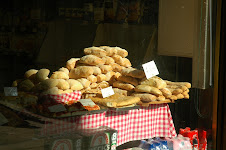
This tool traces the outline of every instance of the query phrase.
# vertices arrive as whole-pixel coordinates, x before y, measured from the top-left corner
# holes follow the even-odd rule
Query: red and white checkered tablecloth
[[[109,111],[101,113],[88,115],[78,116],[61,119],[49,120],[50,122],[46,121],[45,127],[41,130],[42,135],[46,136],[50,135],[59,134],[70,132],[80,129],[93,128],[103,126],[107,126],[112,128],[118,130],[117,146],[130,141],[137,140],[146,139],[154,137],[175,137],[176,134],[171,114],[168,104],[154,104],[147,107],[142,107],[139,109],[135,109],[127,111],[119,111],[117,112],[113,111]]]

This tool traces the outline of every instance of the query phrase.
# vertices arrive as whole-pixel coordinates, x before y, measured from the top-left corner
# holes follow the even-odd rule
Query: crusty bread
[[[94,55],[87,55],[85,56],[84,56],[81,58],[79,62],[85,64],[92,65],[96,66],[94,65],[103,64],[106,63],[100,58]]]

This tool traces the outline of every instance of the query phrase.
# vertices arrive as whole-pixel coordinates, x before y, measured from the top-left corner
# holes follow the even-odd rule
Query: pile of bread
[[[132,67],[130,60],[126,58],[128,56],[128,52],[126,50],[119,47],[114,47],[104,46],[96,47],[91,47],[84,49],[85,56],[78,58],[72,58],[66,62],[66,65],[58,70],[50,74],[50,69],[42,69],[38,70],[34,69],[29,70],[24,74],[25,79],[13,81],[13,86],[17,86],[19,90],[27,92],[36,92],[42,94],[55,94],[70,93],[79,90],[82,92],[84,98],[100,97],[101,89],[112,86],[115,93],[119,95],[134,97],[138,97],[141,104],[142,103],[147,103],[155,101],[165,101],[166,99],[174,101],[178,99],[189,98],[189,88],[191,88],[191,84],[187,82],[172,82],[164,80],[156,76],[148,79],[146,79],[144,71]],[[139,101],[135,101],[136,103]]]

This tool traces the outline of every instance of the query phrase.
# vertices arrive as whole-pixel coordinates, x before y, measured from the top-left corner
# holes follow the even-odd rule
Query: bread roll
[[[165,97],[163,96],[158,96],[157,99],[159,101],[164,101],[165,99]]]
[[[92,89],[94,89],[98,87],[98,84],[96,83],[91,83],[89,87]]]
[[[177,99],[183,99],[184,97],[184,95],[183,94],[179,94],[175,96],[177,96]]]
[[[69,74],[69,70],[67,68],[63,67],[62,67],[58,70],[61,71],[67,74],[68,76]]]
[[[119,64],[120,65],[124,67],[131,67],[132,66],[130,60],[126,58],[122,58]]]
[[[128,52],[126,50],[119,47],[114,47],[117,51],[117,55],[119,55],[124,58],[125,57],[129,56],[128,55]]]
[[[58,83],[56,87],[58,87],[58,89],[65,90],[69,89],[70,87],[69,83],[65,80],[63,79],[57,79],[58,81]]]
[[[66,72],[59,71],[55,71],[55,73],[54,71],[50,78],[53,79],[63,79],[68,80],[69,78],[68,74],[64,73]]]
[[[40,82],[48,78],[49,72],[50,74],[50,70],[48,69],[41,69],[37,72],[36,77],[36,79]]]
[[[119,81],[117,81],[113,83],[113,87],[114,87],[126,90],[131,91],[133,91],[135,88],[132,84],[126,83]]]
[[[163,88],[159,90],[162,92],[163,96],[167,97],[165,98],[169,98],[173,95],[172,94],[170,90],[166,88]]]
[[[111,63],[113,64],[110,64],[114,72],[121,72],[122,70],[122,66],[120,66],[120,65],[116,63]]]
[[[97,82],[99,83],[103,81],[106,81],[107,78],[106,75],[102,74],[98,75],[97,76]]]
[[[103,57],[107,55],[107,52],[104,50],[100,48],[96,47],[92,46],[94,47],[85,48],[84,51],[84,53],[87,55],[94,55],[99,57]]]
[[[152,86],[157,88],[160,89],[166,88],[167,85],[165,81],[160,78],[157,78],[153,77],[148,79],[144,78],[142,79],[140,83],[140,84]]]
[[[74,68],[75,68],[75,67],[77,63],[80,59],[81,58],[73,58],[69,59],[66,63],[66,67],[69,71]]]
[[[12,87],[17,87],[22,80],[23,82],[23,79],[18,79],[14,81],[13,80]]]
[[[135,91],[137,92],[141,92],[150,93],[155,95],[158,96],[162,95],[162,92],[158,89],[154,87],[152,87],[148,85],[138,85],[137,87],[136,85]]]
[[[78,81],[82,84],[84,88],[88,88],[90,86],[91,82],[88,80],[84,78],[81,78],[76,80]]]
[[[177,100],[177,96],[173,95],[169,98],[174,101]]]
[[[24,75],[25,78],[27,79],[31,79],[31,80],[35,79],[36,73],[39,71],[35,69],[31,69],[27,71],[26,71]]]
[[[103,81],[99,83],[98,84],[97,88],[101,88],[101,89],[109,87],[109,83],[105,81]]]
[[[69,83],[71,91],[72,90],[82,90],[83,89],[83,85],[78,81],[74,79],[70,79],[66,81]]]
[[[85,64],[92,65],[96,66],[94,65],[103,64],[104,64],[104,61],[100,58],[94,55],[85,55],[87,56],[83,56],[80,60],[79,62]]]
[[[114,78],[115,77],[117,79],[121,76],[123,75],[119,72],[115,72]]]
[[[97,81],[97,77],[93,75],[91,75],[86,78],[92,83],[98,82]]]
[[[119,64],[119,66],[122,62],[122,57],[119,55],[113,55],[112,58],[114,59],[115,63]]]
[[[118,88],[113,88],[114,93],[117,93],[121,95],[127,96],[128,95],[128,91],[127,90],[123,90]],[[137,97],[137,96],[136,95],[136,97]]]
[[[113,70],[111,66],[109,65],[98,65],[98,66],[101,70],[102,74],[105,74]]]
[[[42,80],[41,84],[43,87],[43,89],[47,89],[46,90],[57,86],[58,82],[58,80],[56,79],[47,79],[43,81]]]
[[[113,79],[115,74],[115,72],[111,71],[105,74],[106,76],[106,81],[109,81]]]
[[[109,65],[110,64],[115,63],[114,59],[108,56],[104,56],[103,58],[102,56],[102,59],[105,63],[105,65]]]
[[[134,77],[124,76],[120,76],[116,79],[119,81],[120,81],[132,84],[132,85],[137,86],[138,84],[138,83],[137,79],[133,78]]]
[[[94,72],[93,73],[94,75],[98,75],[101,74],[101,69],[99,67],[93,66],[92,67]]]
[[[31,91],[31,90],[34,86],[33,82],[31,80],[27,79],[26,79],[22,81],[21,81],[18,86],[19,90],[28,92]]]
[[[183,86],[183,85],[187,87],[187,88],[191,88],[191,83],[187,82],[173,82],[165,80],[165,81],[167,84],[168,85],[176,85]]]
[[[141,101],[146,102],[156,101],[157,99],[157,97],[155,95],[147,93],[133,93],[132,96],[139,97]]]
[[[145,76],[145,74],[143,70],[139,70],[134,68],[127,68],[123,69],[121,73],[126,76],[130,76],[136,78],[144,78]]]
[[[72,69],[69,74],[69,78],[74,79],[76,79],[90,76],[91,75],[94,73],[94,68],[90,66],[79,66],[79,67]]]
[[[107,46],[100,46],[100,48],[105,50],[107,54],[107,56],[112,56],[117,54],[117,49]]]

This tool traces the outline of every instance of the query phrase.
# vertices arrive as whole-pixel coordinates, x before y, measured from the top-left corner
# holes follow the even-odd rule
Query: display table
[[[45,125],[40,131],[42,136],[46,136],[65,133],[71,133],[79,129],[93,128],[103,126],[107,126],[112,128],[118,130],[118,134],[117,145],[123,144],[129,141],[137,140],[146,139],[154,137],[172,137],[176,136],[176,134],[171,114],[168,104],[153,104],[148,107],[143,107],[136,109],[125,111],[108,111],[100,113],[87,115],[77,116],[65,118],[57,119],[53,119],[45,120]]]

